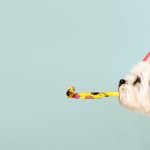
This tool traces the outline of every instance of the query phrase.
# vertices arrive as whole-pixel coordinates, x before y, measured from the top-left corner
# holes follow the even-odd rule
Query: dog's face
[[[131,71],[125,78],[120,80],[119,85],[119,91],[120,95],[119,99],[120,103],[131,110],[136,111],[148,113],[150,114],[150,63],[147,61],[142,61],[134,67]]]

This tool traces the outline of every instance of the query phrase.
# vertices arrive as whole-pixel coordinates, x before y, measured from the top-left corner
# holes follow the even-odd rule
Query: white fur
[[[136,111],[150,114],[150,64],[148,61],[146,62],[143,61],[141,62],[135,66],[133,68],[129,74],[125,77],[126,83],[122,85],[119,87],[119,91],[120,95],[119,100],[122,105],[133,111]],[[133,84],[137,78],[138,77],[139,77],[141,81],[141,82],[134,85]]]

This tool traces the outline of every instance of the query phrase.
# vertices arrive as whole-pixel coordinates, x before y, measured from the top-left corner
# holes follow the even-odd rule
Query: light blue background
[[[54,0],[0,0],[0,149],[3,150],[128,150],[150,150],[150,118],[146,116],[128,111],[119,104],[117,98],[111,98],[95,101],[83,101],[67,100],[65,96],[66,89],[71,85],[74,85],[78,91],[98,91],[117,90],[118,82],[131,69],[133,65],[139,62],[150,49],[150,0]]]

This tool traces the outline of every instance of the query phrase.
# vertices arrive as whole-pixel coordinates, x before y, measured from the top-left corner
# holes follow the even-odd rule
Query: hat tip
[[[144,57],[143,61],[146,62],[150,63],[150,53],[149,51],[145,57]]]

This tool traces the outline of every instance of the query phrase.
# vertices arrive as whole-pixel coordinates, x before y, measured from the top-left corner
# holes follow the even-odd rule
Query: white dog
[[[133,68],[129,74],[123,79],[120,80],[119,85],[119,91],[120,95],[119,100],[122,105],[130,109],[131,110],[146,113],[150,114],[150,51],[140,63],[133,67]]]

